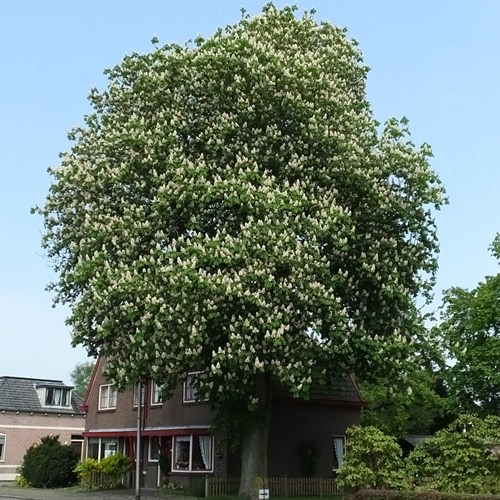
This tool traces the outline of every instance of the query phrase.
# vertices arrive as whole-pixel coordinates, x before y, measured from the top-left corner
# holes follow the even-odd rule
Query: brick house
[[[144,399],[141,460],[146,486],[153,487],[160,485],[166,471],[172,480],[193,485],[201,481],[207,474],[222,477],[238,477],[240,470],[239,452],[234,453],[224,437],[213,433],[210,425],[213,415],[209,403],[199,399],[191,382],[197,373],[188,373],[184,383],[177,387],[169,399],[162,402],[160,388],[151,380],[143,392]],[[315,391],[308,401],[294,399],[284,392],[274,391],[268,447],[268,462],[269,476],[304,477],[304,455],[310,453],[316,455],[314,472],[315,476],[332,477],[342,460],[345,450],[345,434],[346,428],[359,422],[361,408],[365,405],[351,376],[338,377],[330,391]],[[86,456],[99,459],[119,451],[128,455],[135,460],[135,450],[137,427],[138,390],[130,390],[120,393],[104,378],[105,359],[98,359],[89,386],[83,407],[87,412],[84,435]]]
[[[2,376],[0,380],[0,480],[13,480],[16,475],[16,470],[19,466],[27,449],[43,437],[49,435],[59,435],[61,442],[77,447],[81,454],[85,422],[85,414],[79,408],[81,401],[73,396],[72,391],[73,387],[65,385],[62,381]]]

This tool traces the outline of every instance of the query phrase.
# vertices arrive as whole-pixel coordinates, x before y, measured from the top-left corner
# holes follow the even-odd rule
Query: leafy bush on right
[[[470,415],[462,415],[447,428],[437,432],[434,437],[425,441],[411,453],[407,460],[406,464],[413,486],[417,488],[433,489],[448,492],[473,493],[500,493],[500,455],[498,451],[500,446],[500,417],[491,415],[483,419]]]

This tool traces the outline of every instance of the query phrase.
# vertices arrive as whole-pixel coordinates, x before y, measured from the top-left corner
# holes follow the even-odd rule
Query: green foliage
[[[434,437],[423,442],[411,453],[407,460],[407,469],[412,479],[413,485],[418,488],[434,489],[442,491],[476,493],[500,493],[500,455],[495,452],[500,444],[500,417],[489,416],[482,420],[472,415],[463,415],[447,428],[437,432]]]
[[[78,460],[78,454],[74,448],[68,445],[64,445],[59,442],[59,436],[48,436],[41,438],[41,442],[33,445],[29,448],[23,458],[22,464],[20,468],[20,474],[30,486],[40,488],[51,488],[64,487],[75,483],[77,478],[73,470]]]
[[[53,179],[44,207],[37,209],[44,219],[43,245],[59,278],[51,287],[58,301],[69,305],[74,344],[84,345],[90,354],[108,357],[107,377],[122,388],[152,377],[169,391],[194,367],[200,367],[199,390],[210,397],[220,424],[237,436],[266,422],[266,404],[271,385],[276,383],[297,397],[308,397],[312,383],[328,384],[333,372],[364,370],[374,376],[389,373],[399,376],[406,360],[414,357],[421,319],[414,305],[417,294],[429,295],[436,267],[437,241],[432,211],[443,204],[443,189],[430,165],[431,149],[426,143],[417,148],[409,139],[408,120],[389,119],[381,130],[365,94],[367,70],[356,43],[348,38],[344,29],[316,21],[310,12],[298,17],[294,8],[277,9],[270,3],[259,16],[242,21],[193,44],[156,47],[150,54],[133,54],[108,71],[108,89],[89,93],[94,112],[85,117],[85,125],[70,132],[71,150],[61,155],[61,166],[50,170]]]
[[[338,472],[338,482],[339,486],[353,490],[369,488],[378,489],[401,489],[405,484],[405,474],[401,456],[402,450],[394,438],[386,435],[375,427],[369,426],[365,427],[355,426],[348,429],[347,433],[348,443],[346,455],[343,463]]]
[[[95,364],[94,362],[86,362],[78,363],[70,374],[72,382],[74,386],[73,392],[79,397],[83,399],[85,396]]]
[[[451,493],[432,491],[405,491],[383,490],[360,490],[354,494],[354,500],[498,500],[500,497],[491,495],[475,495],[464,493]]]
[[[422,276],[435,272],[437,243],[429,205],[440,206],[443,198],[439,180],[429,166],[430,146],[415,147],[408,138],[407,120],[389,120],[380,136],[365,95],[366,68],[356,44],[347,38],[344,30],[314,20],[309,14],[297,19],[292,8],[278,10],[269,4],[260,17],[244,19],[193,48],[167,45],[145,55],[133,54],[108,72],[109,89],[91,92],[90,100],[96,111],[86,118],[86,125],[70,133],[75,143],[71,151],[63,154],[60,168],[50,170],[54,178],[44,207],[39,209],[46,223],[43,244],[60,278],[52,286],[57,300],[70,305],[74,342],[84,345],[91,354],[108,356],[108,376],[123,387],[151,376],[172,388],[193,366],[211,367],[199,381],[222,412],[228,398],[244,401],[250,412],[259,405],[252,393],[254,376],[267,373],[298,396],[306,396],[314,379],[323,379],[328,370],[368,367],[371,373],[399,370],[400,362],[413,352],[410,341],[420,320],[413,305],[415,296],[431,286]]]
[[[500,299],[500,274],[488,276],[471,291],[455,286],[444,293],[442,320],[439,329],[450,356],[455,362],[449,369],[449,385],[460,402],[463,411],[483,415],[500,414]],[[490,248],[494,256],[500,259],[500,237],[498,234]]]
[[[19,467],[17,471],[17,474],[15,480],[16,487],[17,486],[22,488],[26,488],[30,486],[28,481],[23,475]]]
[[[91,458],[84,461],[78,462],[74,469],[78,476],[82,485],[88,489],[110,489],[120,487],[125,474],[132,470],[132,459],[122,454],[118,453],[104,458],[100,461]]]
[[[444,383],[442,370],[417,367],[408,370],[408,374],[405,379],[389,380],[385,377],[374,381],[361,381],[359,385],[362,396],[368,403],[368,407],[362,410],[362,424],[374,426],[385,433],[398,438],[406,434],[431,434],[446,426],[458,416],[458,406],[455,399],[447,394],[448,390]]]

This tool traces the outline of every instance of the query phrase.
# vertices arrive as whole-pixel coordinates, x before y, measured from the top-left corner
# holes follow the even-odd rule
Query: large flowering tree
[[[265,475],[267,420],[272,384],[279,384],[298,397],[307,397],[312,383],[327,383],[333,373],[348,370],[395,374],[412,353],[418,315],[414,306],[415,296],[429,290],[436,264],[437,243],[431,209],[442,204],[442,190],[436,174],[429,168],[430,147],[417,148],[407,139],[407,121],[389,120],[380,132],[365,96],[366,67],[355,42],[348,39],[344,30],[327,23],[318,24],[309,12],[298,18],[292,7],[279,10],[269,4],[257,18],[243,17],[239,23],[186,46],[166,45],[144,55],[132,54],[108,72],[109,86],[103,93],[93,89],[89,97],[95,111],[85,118],[85,126],[72,131],[73,148],[62,156],[60,167],[49,170],[54,178],[44,207],[39,209],[45,220],[44,246],[60,278],[53,285],[57,300],[70,305],[73,342],[85,346],[91,355],[107,356],[109,377],[123,388],[149,376],[171,388],[193,367],[201,368],[200,389],[208,394],[220,421],[242,438],[242,495],[247,495],[254,475]]]

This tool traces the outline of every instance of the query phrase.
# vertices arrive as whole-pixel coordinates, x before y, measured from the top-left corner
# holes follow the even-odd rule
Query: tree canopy
[[[429,292],[436,267],[437,240],[431,210],[443,204],[443,192],[438,177],[429,166],[430,146],[416,147],[408,138],[407,120],[391,119],[380,129],[364,93],[367,71],[356,43],[348,38],[344,29],[315,21],[312,13],[296,16],[294,8],[277,9],[270,4],[256,17],[243,16],[240,22],[192,44],[157,46],[150,54],[132,54],[107,72],[109,83],[104,91],[92,90],[89,97],[94,110],[69,136],[75,142],[56,168],[50,169],[53,179],[45,205],[39,209],[46,223],[43,244],[59,275],[52,287],[57,301],[69,304],[74,343],[84,345],[90,354],[108,358],[108,377],[123,388],[149,376],[171,388],[194,366],[202,371],[198,382],[224,421],[244,435],[264,421],[272,384],[276,382],[298,397],[307,397],[312,383],[327,383],[333,372],[350,370],[377,373],[397,372],[414,351],[413,342],[420,319],[413,302],[418,294]]]
[[[85,396],[90,380],[94,367],[95,363],[91,361],[87,361],[76,364],[70,375],[72,382],[74,386],[74,393],[79,397],[83,399]]]
[[[471,291],[455,286],[444,293],[442,322],[439,328],[453,364],[449,367],[448,383],[459,401],[463,411],[481,415],[500,414],[500,274],[488,276]],[[494,256],[499,257],[500,239],[498,235],[490,248]]]
[[[455,397],[450,396],[446,383],[444,369],[434,368],[416,365],[404,379],[395,381],[386,378],[360,383],[361,394],[368,404],[362,411],[362,425],[372,425],[387,434],[396,437],[401,437],[407,434],[418,434],[429,435],[451,423],[459,415],[459,407]]]

